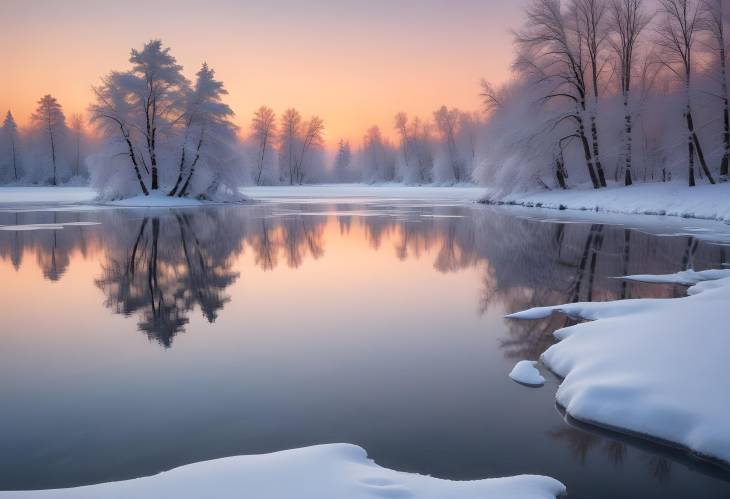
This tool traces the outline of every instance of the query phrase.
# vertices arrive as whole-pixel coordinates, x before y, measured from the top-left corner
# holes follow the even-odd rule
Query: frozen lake
[[[322,443],[347,442],[363,446],[378,465],[458,480],[532,473],[551,476],[567,484],[570,498],[727,498],[730,494],[730,472],[658,445],[566,422],[553,401],[559,379],[544,370],[545,386],[529,389],[507,377],[517,360],[534,359],[552,343],[551,331],[566,324],[564,316],[530,323],[504,320],[505,314],[539,305],[633,297],[682,295],[682,287],[619,281],[610,277],[719,267],[730,260],[730,247],[714,243],[700,222],[682,221],[690,235],[673,235],[659,227],[650,232],[577,220],[549,221],[526,218],[529,212],[443,200],[429,203],[413,199],[290,199],[271,191],[266,201],[247,205],[176,210],[7,208],[0,211],[0,227],[0,239],[0,301],[2,308],[0,363],[0,490],[66,487],[148,475],[184,464],[224,456],[268,452]]]

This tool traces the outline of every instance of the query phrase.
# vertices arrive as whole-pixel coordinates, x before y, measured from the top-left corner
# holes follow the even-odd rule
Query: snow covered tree
[[[230,182],[223,175],[222,163],[230,158],[231,153],[227,148],[235,141],[236,127],[231,121],[234,113],[228,105],[222,102],[222,97],[228,93],[221,82],[215,79],[215,73],[205,62],[198,72],[194,89],[187,97],[184,107],[185,130],[183,137],[177,181],[168,195],[181,197],[186,196],[202,155],[207,157],[207,166],[212,169],[212,181],[205,189],[212,195],[222,182],[232,189],[235,189],[237,181]],[[186,162],[186,151],[193,157],[188,169]],[[188,142],[192,135],[193,143]]]
[[[628,186],[633,184],[632,171],[632,135],[633,129],[631,103],[631,86],[636,64],[635,58],[639,36],[651,19],[643,7],[643,0],[613,0],[610,6],[610,43],[615,53],[616,65],[619,76],[621,93],[623,102],[624,116],[623,138],[624,144],[624,184]]]
[[[515,36],[518,55],[514,66],[520,76],[535,85],[541,92],[539,100],[545,104],[552,104],[560,107],[553,121],[554,127],[566,121],[572,123],[575,127],[558,140],[568,143],[574,138],[578,139],[582,149],[587,170],[593,187],[599,189],[602,185],[596,172],[595,159],[586,134],[585,121],[587,113],[587,98],[589,90],[586,78],[589,67],[580,43],[583,38],[576,35],[579,26],[573,18],[574,29],[570,30],[559,0],[532,0],[526,10],[526,23]]]
[[[256,147],[255,180],[256,185],[261,185],[267,159],[267,154],[272,148],[272,144],[276,134],[276,115],[272,109],[266,106],[261,106],[254,114],[251,124],[251,135]]]
[[[147,167],[142,163],[139,149],[135,146],[133,134],[136,130],[134,109],[130,103],[128,83],[130,79],[127,73],[113,72],[103,78],[100,85],[92,87],[96,98],[90,107],[90,119],[100,130],[112,149],[106,158],[101,158],[101,165],[108,168],[111,164],[110,158],[117,160],[123,155],[129,158],[129,164],[141,192],[145,195],[149,194],[148,185],[142,174],[141,167],[149,174]],[[115,165],[112,165],[112,172],[106,172],[102,167],[95,172],[97,176],[106,173],[99,181],[104,189],[114,191],[114,196],[127,194],[130,190],[126,183],[126,179],[131,178],[123,173],[118,181],[111,182],[110,177],[121,174]]]
[[[169,48],[163,48],[161,40],[152,40],[144,45],[142,50],[133,49],[129,60],[132,65],[130,83],[133,99],[133,107],[143,116],[141,129],[145,142],[147,158],[149,162],[151,177],[150,188],[153,192],[159,188],[158,142],[159,136],[180,119],[180,108],[183,91],[189,83],[182,74],[182,68],[171,54]]]
[[[324,123],[322,119],[317,116],[313,116],[303,127],[304,132],[301,138],[301,147],[296,164],[295,171],[296,182],[301,185],[307,177],[308,154],[313,151],[321,147],[323,139]]]
[[[395,170],[396,152],[392,147],[382,136],[381,130],[377,126],[373,126],[368,129],[364,138],[362,148],[359,153],[358,158],[363,181],[370,183],[386,181],[392,181],[394,178]]]
[[[4,167],[7,171],[7,176],[17,182],[20,177],[20,160],[18,134],[18,127],[11,112],[8,111],[3,122],[2,131],[2,145],[4,149],[3,153],[5,156]]]
[[[56,98],[49,94],[47,94],[40,99],[36,110],[33,114],[31,118],[33,125],[42,136],[50,154],[50,161],[52,170],[51,175],[51,185],[58,185],[58,179],[57,170],[62,143],[65,138],[66,132],[66,126],[65,117],[61,106],[58,102]]]
[[[699,161],[700,166],[710,182],[714,184],[714,179],[707,165],[702,147],[695,127],[691,100],[693,68],[695,45],[703,25],[702,11],[698,0],[659,0],[661,12],[661,20],[657,27],[657,44],[661,49],[661,61],[664,67],[682,83],[685,97],[684,114],[687,128],[688,146],[688,180],[689,186],[695,186],[694,161],[695,153]]]
[[[446,180],[450,174],[454,182],[460,182],[466,179],[464,169],[464,161],[457,146],[457,136],[459,129],[459,118],[461,113],[457,108],[449,109],[445,106],[443,106],[434,112],[434,120],[443,145],[441,154],[444,174],[442,180]],[[449,171],[448,175],[444,172]]]

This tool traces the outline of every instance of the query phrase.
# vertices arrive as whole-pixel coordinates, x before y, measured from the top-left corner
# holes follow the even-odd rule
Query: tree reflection
[[[144,218],[140,224],[132,244],[114,246],[110,248],[102,268],[102,276],[96,280],[96,284],[106,295],[106,306],[114,309],[116,313],[139,316],[138,328],[165,347],[170,347],[176,334],[180,332],[189,321],[188,313],[198,306],[206,319],[212,323],[229,298],[224,290],[238,278],[238,273],[231,270],[231,251],[225,248],[236,248],[237,244],[229,245],[218,231],[210,232],[212,239],[200,240],[187,214],[179,213],[171,217]]]

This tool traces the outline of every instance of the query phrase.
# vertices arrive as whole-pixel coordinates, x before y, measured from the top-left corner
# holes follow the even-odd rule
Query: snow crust
[[[449,481],[421,475],[399,472],[380,467],[369,459],[362,448],[349,444],[328,444],[261,455],[239,456],[202,462],[180,467],[154,476],[75,488],[36,491],[0,492],[0,499],[163,499],[190,499],[194,498],[239,499],[244,498],[273,499],[309,498],[324,499],[420,498],[428,499],[551,499],[565,493],[565,487],[559,482],[549,477],[530,475],[469,481]]]
[[[579,420],[656,439],[688,449],[700,455],[730,463],[730,392],[727,388],[728,353],[730,349],[730,269],[696,272],[691,271],[661,276],[628,276],[629,279],[662,283],[693,284],[686,297],[671,299],[637,299],[608,302],[575,303],[535,308],[507,316],[516,319],[537,319],[558,312],[590,321],[560,329],[553,334],[561,341],[544,352],[541,358],[545,365],[564,379],[556,394],[557,402],[573,417]]]
[[[522,360],[517,363],[509,374],[510,378],[519,383],[531,386],[542,386],[545,382],[545,378],[542,376],[537,368],[537,361]]]
[[[614,213],[663,215],[724,221],[730,224],[730,182],[713,185],[702,185],[690,188],[686,184],[678,182],[657,183],[637,184],[629,187],[614,186],[597,190],[588,188],[521,193],[516,193],[500,196],[490,193],[486,196],[485,201],[555,209],[586,210]]]

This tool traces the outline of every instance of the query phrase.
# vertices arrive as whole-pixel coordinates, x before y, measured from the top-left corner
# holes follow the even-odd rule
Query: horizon
[[[26,126],[39,98],[49,93],[57,98],[67,115],[85,113],[91,100],[91,86],[111,70],[127,68],[129,52],[152,39],[161,39],[184,68],[185,75],[191,79],[202,63],[207,61],[229,92],[226,101],[236,113],[235,122],[246,135],[253,111],[263,104],[272,107],[278,115],[289,107],[296,107],[304,116],[319,115],[325,122],[325,146],[331,150],[341,138],[358,145],[368,127],[378,125],[386,138],[394,138],[393,117],[398,111],[429,118],[440,105],[472,111],[480,109],[478,80],[483,77],[498,83],[509,79],[512,54],[510,29],[518,24],[523,1],[505,5],[495,0],[462,2],[458,9],[448,8],[445,0],[407,1],[394,5],[381,1],[367,3],[320,0],[305,7],[292,0],[278,0],[265,6],[216,1],[203,6],[165,1],[144,8],[151,10],[144,21],[137,20],[139,0],[128,2],[125,6],[95,5],[91,8],[86,0],[75,0],[59,5],[46,1],[28,3],[14,0],[4,3],[0,44],[14,47],[6,61],[6,72],[13,77],[0,83],[0,111],[11,110],[20,126]],[[60,54],[57,46],[67,47]]]

